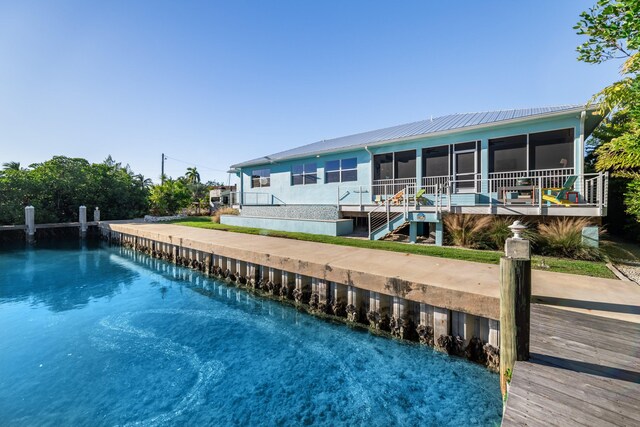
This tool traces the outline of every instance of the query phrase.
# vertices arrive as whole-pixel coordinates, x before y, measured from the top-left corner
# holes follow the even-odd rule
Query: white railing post
[[[604,172],[604,189],[603,202],[603,206],[606,207],[608,206],[608,184],[609,172],[607,171],[608,172]]]
[[[596,180],[597,186],[597,198],[598,212],[601,217],[602,215],[603,210],[602,205],[603,186],[602,183],[602,173],[599,173],[597,177],[597,182]]]
[[[388,227],[390,220],[390,205],[389,200],[386,200],[385,204],[386,208],[387,226]]]
[[[362,209],[362,204],[363,206],[362,199],[362,192],[363,194],[362,186],[359,186],[359,206],[361,211]]]
[[[405,187],[403,200],[404,210],[404,219],[407,220],[408,218],[408,196],[409,192],[408,191],[409,187]]]
[[[538,176],[538,180],[537,178],[538,184],[538,196],[539,194],[538,200],[539,207],[538,205],[538,214],[541,215],[542,213],[542,208],[543,204],[542,203],[543,199],[542,194],[543,196],[542,181],[542,177]]]

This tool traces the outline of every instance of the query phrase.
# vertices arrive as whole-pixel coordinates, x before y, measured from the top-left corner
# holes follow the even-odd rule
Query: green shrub
[[[512,233],[509,227],[513,222],[515,220],[511,217],[505,217],[495,216],[490,225],[486,234],[486,238],[487,242],[494,248],[503,251],[506,239],[512,236]]]
[[[212,217],[212,221],[219,224],[220,222],[220,216],[223,215],[239,215],[239,210],[229,207],[223,207],[214,212],[213,216]]]
[[[484,237],[485,243],[493,249],[504,250],[505,242],[507,238],[512,237],[513,233],[509,227],[520,218],[508,216],[494,216],[490,225]],[[538,236],[535,227],[531,224],[520,220],[527,227],[522,234],[524,238],[528,239],[533,247],[535,247],[538,240]]]
[[[459,214],[450,214],[443,217],[443,221],[446,229],[446,235],[453,245],[458,246],[471,248],[483,245],[483,238],[489,227],[492,221],[492,217],[481,215]]]
[[[539,252],[544,255],[558,256],[576,259],[591,260],[601,260],[603,257],[600,251],[596,248],[585,245],[582,241],[582,229],[587,226],[591,225],[588,218],[557,217],[546,223],[540,223],[538,226],[538,232],[539,240],[538,244]]]

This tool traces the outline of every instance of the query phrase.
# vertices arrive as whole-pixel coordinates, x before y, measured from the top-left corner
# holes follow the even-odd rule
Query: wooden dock
[[[35,226],[36,230],[41,229],[64,228],[74,228],[72,227],[80,228],[80,222],[69,222],[67,223],[58,223],[36,224]],[[9,231],[22,230],[24,231],[26,226],[23,223],[18,225],[0,225],[0,231]],[[88,221],[86,226],[94,226],[98,225],[98,222],[92,221]]]
[[[575,312],[534,303],[531,307],[531,359],[526,362],[516,362],[508,394],[507,404],[502,423],[503,426],[640,426],[640,324]],[[608,309],[640,312],[640,306],[627,305]]]

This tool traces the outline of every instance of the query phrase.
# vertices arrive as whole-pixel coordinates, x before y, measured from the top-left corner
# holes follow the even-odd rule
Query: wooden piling
[[[500,374],[501,390],[504,397],[507,390],[507,383],[510,379],[515,362],[529,360],[530,318],[531,286],[531,259],[514,258],[506,256],[500,259]]]

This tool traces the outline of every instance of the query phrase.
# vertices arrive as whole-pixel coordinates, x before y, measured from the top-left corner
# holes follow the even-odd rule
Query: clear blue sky
[[[304,0],[244,1],[58,1],[0,0],[0,162],[20,161],[24,166],[59,154],[101,162],[107,155],[158,181],[162,151],[171,157],[166,165],[168,175],[180,176],[188,165],[172,159],[197,163],[203,179],[227,180],[225,172],[230,164],[316,141],[450,113],[586,102],[593,93],[617,79],[617,64],[591,65],[577,62],[575,48],[581,40],[572,28],[580,12],[596,1],[571,0],[487,1],[308,1]]]

